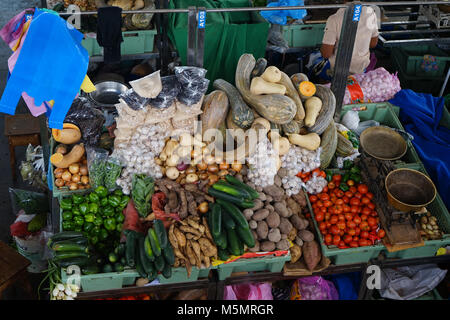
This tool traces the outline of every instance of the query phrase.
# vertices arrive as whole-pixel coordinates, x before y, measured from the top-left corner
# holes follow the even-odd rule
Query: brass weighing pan
[[[407,144],[405,139],[397,132],[389,128],[382,126],[375,126],[365,129],[360,136],[360,143],[365,152],[369,155],[380,160],[391,160],[389,161],[400,159],[407,151]]]

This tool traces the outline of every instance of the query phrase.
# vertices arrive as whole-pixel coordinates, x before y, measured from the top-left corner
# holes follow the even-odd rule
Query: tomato
[[[361,247],[370,245],[370,242],[368,240],[364,239],[360,239],[359,242],[359,246],[361,246]]]
[[[378,227],[378,224],[377,224],[373,226],[370,226],[371,230],[375,231]]]
[[[353,220],[358,226],[360,224],[362,220],[361,217],[360,217],[356,215],[357,216],[354,216]]]
[[[363,205],[369,205],[367,204],[371,203],[370,199],[366,197],[362,197],[361,202]]]
[[[341,230],[339,234],[342,238],[345,234],[345,230]]]
[[[326,192],[324,193],[328,192],[328,186],[325,186],[322,191],[322,192]]]
[[[357,191],[354,195],[355,198],[360,199],[362,198],[362,194],[358,192]]]
[[[341,199],[337,199],[335,203],[337,205],[342,205],[340,206],[344,205],[344,201]]]
[[[353,180],[347,180],[347,182],[346,182],[348,186],[354,186],[355,184]]]
[[[332,224],[336,224],[338,221],[338,216],[336,215],[332,215],[330,218],[330,223]]]
[[[362,212],[363,215],[370,215],[371,211],[368,207],[364,207],[361,212]]]
[[[318,199],[319,198],[315,195],[310,195],[309,198],[310,202],[315,203]]]
[[[328,245],[332,243],[332,238],[334,237],[330,234],[326,234],[324,238],[325,243]]]
[[[333,244],[337,246],[338,246],[341,240],[341,239],[339,235],[335,235],[333,238]]]
[[[350,220],[351,221],[347,221],[347,227],[351,229],[356,228],[357,225],[356,224],[354,221]]]
[[[328,189],[334,189],[336,186],[334,182],[329,182],[327,186],[328,186]]]
[[[353,215],[350,213],[348,212],[344,214],[346,220],[351,221],[349,220],[353,220]]]
[[[351,238],[353,237],[349,235],[345,235],[343,239],[344,243],[348,244],[349,243],[351,242],[353,238]]]
[[[326,172],[322,170],[321,172],[320,170],[319,176],[325,178],[326,178]]]
[[[347,234],[351,236],[354,236],[356,234],[356,230],[354,229],[348,229]]]
[[[355,248],[359,246],[358,242],[354,241],[353,241],[349,243],[350,247]]]
[[[332,181],[335,182],[340,182],[342,178],[343,177],[339,174],[336,174],[332,176]]]
[[[351,211],[349,211],[353,214],[357,214],[359,211],[359,207],[357,206],[352,205],[351,207]]]
[[[320,200],[319,199],[316,203],[317,207],[319,207],[319,208],[323,206],[323,202]]]
[[[346,247],[346,246],[345,242],[341,240],[338,246],[340,248]]]
[[[344,206],[343,204],[343,212],[346,213],[351,213],[351,207],[345,204]]]
[[[324,201],[326,200],[330,200],[330,195],[326,193],[321,193],[317,196],[321,199],[320,200]]]
[[[366,215],[361,215],[361,219],[362,221],[366,221],[368,218],[368,216]]]
[[[326,221],[330,219],[331,214],[328,212],[326,212],[324,218]]]
[[[306,214],[305,215],[306,218],[310,218],[311,216],[311,214],[309,212]]]
[[[338,198],[343,198],[345,194],[344,193],[343,191],[339,189],[334,189],[337,190],[336,195]]]
[[[384,238],[385,236],[385,231],[383,229],[379,229],[378,233],[377,234],[378,237],[380,238]]]
[[[374,210],[375,210],[376,207],[374,203],[370,202],[367,204],[367,205],[369,209]]]
[[[327,208],[325,207],[321,207],[319,212],[320,212],[324,214],[327,212]]]
[[[355,198],[351,198],[350,201],[350,205],[353,206],[359,206],[360,204],[360,200],[354,197]]]
[[[319,229],[322,230],[326,230],[327,228],[326,222],[321,222],[319,225]]]
[[[338,214],[338,221],[342,221],[345,222],[345,218],[344,214]]]
[[[345,196],[341,198],[343,199],[341,200],[343,200],[345,204],[348,204],[350,200],[350,198],[346,196]]]
[[[320,212],[316,214],[315,217],[316,221],[319,222],[323,221],[324,219],[324,214],[321,212]]]
[[[360,233],[360,237],[365,239],[369,237],[369,232],[365,231],[363,231]]]
[[[332,225],[330,229],[331,234],[336,235],[340,234],[340,230],[336,225]]]
[[[338,214],[342,214],[343,212],[343,207],[340,205],[336,205],[335,208],[335,212]]]
[[[332,225],[330,222],[326,222],[327,229],[329,229]]]
[[[344,221],[340,221],[336,224],[338,228],[342,230],[346,228],[346,223]]]
[[[360,239],[358,236],[354,236],[353,239],[353,241],[359,242],[359,238]]]
[[[358,185],[357,189],[359,193],[364,194],[366,194],[368,192],[368,188],[367,185],[363,184],[359,184],[361,185]]]
[[[355,235],[358,236],[360,235],[361,231],[362,230],[358,227],[356,227],[355,230]]]
[[[368,221],[362,221],[359,225],[359,226],[362,231],[366,231],[370,230],[370,228],[367,222]]]
[[[334,204],[329,200],[325,200],[323,203],[324,207],[328,207],[327,208],[332,206]]]
[[[353,197],[353,193],[350,191],[346,191],[345,194],[345,196],[349,198],[349,199]]]
[[[369,192],[368,192],[364,195],[367,197],[371,200],[372,200],[374,196],[373,193]]]
[[[377,222],[375,218],[373,217],[368,217],[367,221],[369,226],[372,227],[372,226],[376,226],[377,224]]]
[[[376,211],[371,211],[370,216],[373,217],[377,217],[378,215]]]

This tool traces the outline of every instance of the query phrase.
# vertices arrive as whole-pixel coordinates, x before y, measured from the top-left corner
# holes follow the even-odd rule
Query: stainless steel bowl
[[[119,102],[119,95],[125,92],[129,88],[124,84],[119,82],[111,81],[103,81],[95,84],[96,90],[88,94],[89,98],[94,102],[97,107],[106,108],[111,108]]]

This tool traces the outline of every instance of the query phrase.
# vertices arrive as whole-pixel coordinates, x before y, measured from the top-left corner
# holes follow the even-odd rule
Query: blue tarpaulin
[[[431,178],[434,182],[438,191],[447,207],[450,208],[450,129],[439,124],[442,117],[444,107],[444,98],[434,97],[430,94],[417,93],[408,89],[404,89],[397,93],[395,97],[388,102],[400,107],[400,119],[406,131],[414,136],[413,144]]]

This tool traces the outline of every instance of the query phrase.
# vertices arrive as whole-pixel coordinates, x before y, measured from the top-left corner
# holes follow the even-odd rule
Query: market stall
[[[399,108],[387,102],[401,90],[399,78],[382,68],[348,78],[349,59],[340,58],[342,65],[335,77],[349,80],[323,85],[314,83],[303,73],[288,75],[262,57],[242,52],[232,70],[226,69],[227,79],[208,77],[209,70],[197,65],[175,66],[171,75],[155,70],[126,83],[111,108],[101,108],[91,94],[99,89],[90,87],[86,60],[87,52],[80,47],[81,37],[77,34],[66,47],[78,47],[79,60],[85,61],[85,71],[78,74],[71,92],[81,89],[67,110],[61,110],[58,96],[36,94],[45,101],[56,100],[49,110],[48,133],[48,182],[52,198],[52,230],[46,242],[51,299],[81,299],[138,296],[142,299],[168,298],[163,292],[190,290],[189,294],[172,297],[178,299],[231,299],[239,296],[239,290],[228,287],[235,284],[297,279],[289,299],[320,299],[306,279],[330,274],[365,270],[371,264],[390,267],[449,261],[450,215],[434,183],[430,178],[398,116]],[[30,30],[41,21],[60,23],[53,14],[41,12],[31,20]],[[328,299],[336,297],[327,279],[320,288],[330,287]],[[44,89],[52,89],[55,83],[41,83]],[[66,25],[58,25],[63,35],[68,35]],[[2,97],[3,112],[8,104]],[[273,292],[261,286],[262,292]]]

